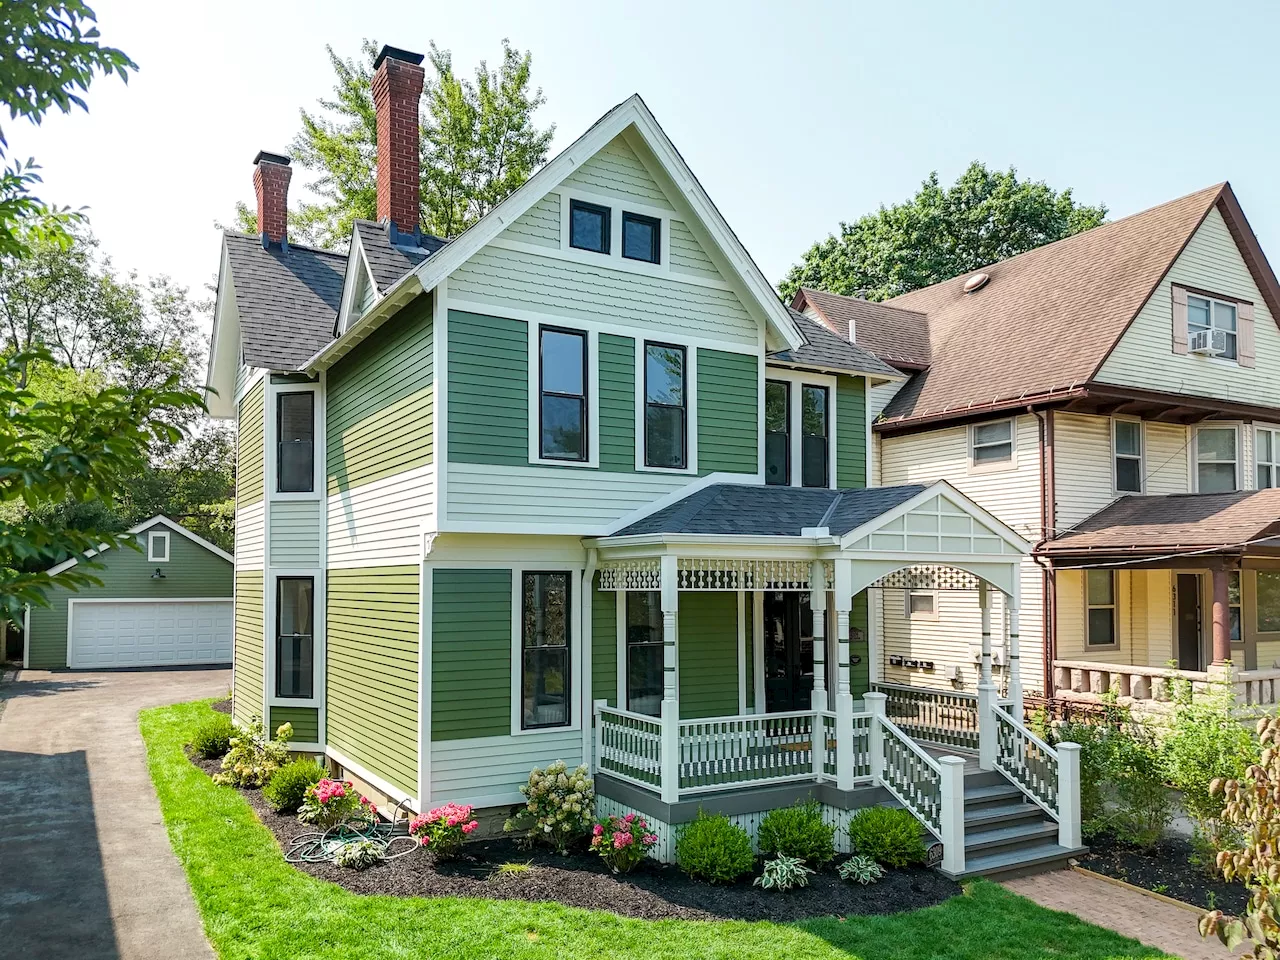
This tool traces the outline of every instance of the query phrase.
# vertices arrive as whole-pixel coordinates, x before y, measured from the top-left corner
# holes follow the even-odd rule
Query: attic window
[[[622,254],[624,258],[643,261],[656,264],[660,262],[660,252],[661,220],[625,211],[622,215]]]
[[[607,255],[610,253],[611,219],[611,212],[610,208],[572,199],[570,206],[570,238],[569,243],[571,247]]]
[[[148,535],[148,562],[168,562],[170,558],[169,554],[170,534],[166,531],[150,531]]]

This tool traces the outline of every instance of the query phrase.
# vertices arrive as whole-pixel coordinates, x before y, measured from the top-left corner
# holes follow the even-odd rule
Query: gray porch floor
[[[949,748],[937,747],[920,743],[921,748],[932,757],[939,758],[946,756],[957,756],[965,759],[965,771],[966,777],[981,772],[977,753],[957,748]]]

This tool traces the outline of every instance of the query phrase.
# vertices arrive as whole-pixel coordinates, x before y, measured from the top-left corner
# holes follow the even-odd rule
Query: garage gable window
[[[276,696],[283,698],[312,699],[314,694],[313,683],[314,644],[313,639],[313,591],[314,579],[310,577],[281,577],[277,579],[276,638]]]
[[[170,558],[170,534],[166,531],[150,531],[148,535],[148,562],[168,562]]]

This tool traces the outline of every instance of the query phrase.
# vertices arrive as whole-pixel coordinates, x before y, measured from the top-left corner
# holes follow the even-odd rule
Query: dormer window
[[[570,206],[570,232],[569,245],[574,248],[608,255],[610,251],[611,223],[611,210],[607,207],[597,205],[578,200],[572,200]]]
[[[656,264],[660,262],[661,232],[661,221],[655,218],[625,211],[622,216],[622,256],[627,259],[638,260]]]

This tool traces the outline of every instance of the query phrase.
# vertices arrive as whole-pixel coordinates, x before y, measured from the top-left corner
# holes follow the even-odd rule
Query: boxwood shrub
[[[761,853],[766,856],[782,855],[803,860],[809,867],[821,867],[835,858],[835,826],[823,822],[821,805],[813,801],[771,811],[762,819],[758,832],[758,844]]]
[[[854,853],[870,857],[885,867],[900,868],[924,863],[927,853],[920,824],[912,814],[905,809],[874,806],[858,810],[850,820],[848,830]]]
[[[722,815],[708,816],[700,811],[696,819],[685,826],[679,833],[676,845],[676,857],[678,865],[691,876],[714,884],[731,883],[754,868],[754,858],[748,833]]]

